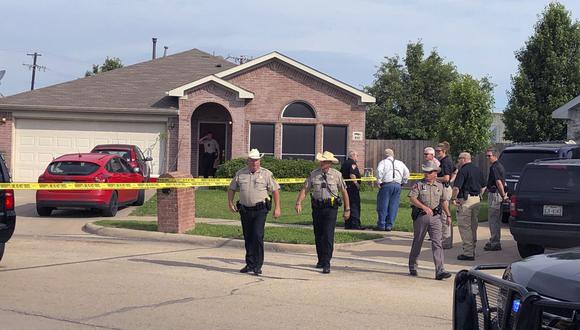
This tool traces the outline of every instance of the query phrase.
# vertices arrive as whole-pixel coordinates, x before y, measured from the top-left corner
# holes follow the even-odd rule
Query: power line
[[[42,54],[35,52],[32,54],[28,53],[27,55],[29,56],[33,56],[33,63],[32,65],[28,64],[22,64],[32,70],[31,90],[34,90],[35,78],[36,69],[43,70],[44,72],[47,68],[45,66],[37,65],[37,58],[38,56],[42,56]]]

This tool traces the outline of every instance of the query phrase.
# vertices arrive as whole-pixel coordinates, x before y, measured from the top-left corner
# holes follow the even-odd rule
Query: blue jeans
[[[377,227],[381,229],[386,228],[392,228],[394,224],[397,215],[400,199],[401,189],[401,185],[395,182],[383,184],[379,191],[377,198],[377,212],[378,214]]]

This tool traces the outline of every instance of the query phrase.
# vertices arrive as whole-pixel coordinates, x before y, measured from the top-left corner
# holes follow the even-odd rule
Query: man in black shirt
[[[488,192],[488,220],[490,232],[490,241],[484,246],[484,250],[489,251],[497,251],[501,250],[501,245],[500,241],[501,233],[501,205],[503,200],[507,199],[507,194],[505,180],[505,170],[503,166],[498,160],[498,153],[496,149],[491,148],[486,151],[486,157],[490,164],[489,174],[486,188]]]
[[[454,170],[454,166],[450,156],[447,155],[448,150],[444,143],[440,143],[435,148],[435,153],[440,162],[440,171],[437,175],[437,181],[443,184],[445,194],[443,195],[451,198],[452,189],[450,181],[452,174]],[[443,249],[451,249],[453,244],[453,230],[452,223],[448,223],[446,215],[442,213],[441,215],[442,227],[442,245]],[[447,201],[450,202],[449,198]]]
[[[366,228],[361,226],[360,217],[360,180],[358,180],[361,176],[357,163],[358,159],[358,153],[355,151],[350,151],[347,158],[341,167],[341,172],[344,179],[352,179],[355,181],[346,181],[347,191],[350,203],[350,217],[345,220],[345,229],[352,229],[361,230]]]
[[[477,232],[479,211],[480,195],[485,184],[481,170],[471,163],[471,155],[467,152],[461,152],[458,158],[458,163],[460,168],[454,183],[452,198],[453,203],[458,207],[457,212],[457,220],[461,238],[463,242],[462,247],[463,253],[457,256],[458,260],[475,260],[475,250],[477,239]]]

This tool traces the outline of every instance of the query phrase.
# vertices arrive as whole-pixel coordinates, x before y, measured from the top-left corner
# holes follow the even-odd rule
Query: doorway
[[[227,135],[226,123],[220,122],[199,122],[197,142],[201,138],[205,136],[210,132],[212,133],[213,137],[217,142],[219,146],[219,150],[218,157],[214,163],[214,169],[210,171],[210,175],[215,177],[215,173],[217,165],[221,164],[225,161],[228,154],[227,145],[228,138]],[[202,162],[201,162],[204,151],[204,147],[200,145],[198,149],[197,173],[202,173]]]

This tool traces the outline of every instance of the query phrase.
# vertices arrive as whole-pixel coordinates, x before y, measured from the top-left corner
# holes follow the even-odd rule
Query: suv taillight
[[[516,196],[514,195],[512,195],[510,201],[510,216],[515,217],[517,217],[518,213],[516,207]]]
[[[5,210],[14,210],[15,201],[14,200],[14,191],[12,190],[5,190],[5,197],[4,206]]]

